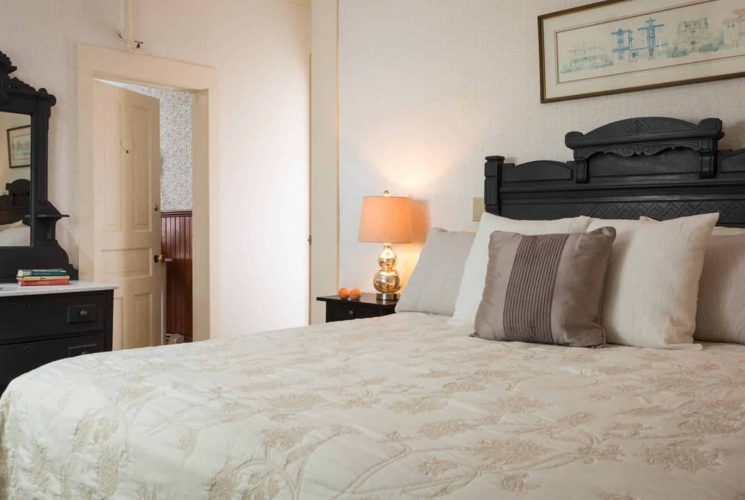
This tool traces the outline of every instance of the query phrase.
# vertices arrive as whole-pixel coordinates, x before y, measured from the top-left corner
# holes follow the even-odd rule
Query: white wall
[[[303,324],[307,322],[308,257],[306,240],[308,232],[308,94],[309,7],[289,0],[225,0],[207,3],[202,0],[135,1],[132,37],[145,42],[142,53],[216,67],[220,86],[220,171],[221,255],[211,257],[220,259],[222,335]],[[44,86],[58,97],[50,130],[50,199],[73,219],[60,223],[60,240],[77,261],[76,205],[78,196],[76,172],[76,96],[75,49],[78,42],[113,48],[123,47],[116,37],[122,12],[120,0],[0,0],[0,50],[6,51],[20,68],[18,76],[35,86]]]
[[[550,104],[539,104],[537,15],[588,3],[583,0],[340,0],[340,285],[371,289],[370,281],[376,267],[377,246],[356,242],[361,197],[388,189],[394,194],[414,196],[426,210],[420,217],[428,224],[454,229],[472,228],[471,198],[483,195],[483,157],[499,153],[519,162],[541,159],[571,160],[571,152],[563,144],[564,134],[571,130],[588,131],[609,121],[636,116],[670,116],[693,121],[706,117],[722,117],[727,135],[721,143],[723,147],[745,147],[745,80],[739,79]],[[417,258],[416,246],[398,245],[406,273]]]

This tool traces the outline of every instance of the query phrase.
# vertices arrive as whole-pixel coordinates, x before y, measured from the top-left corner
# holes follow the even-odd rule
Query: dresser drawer
[[[103,330],[106,307],[106,294],[93,292],[91,293],[72,293],[3,298],[0,302],[0,344],[27,340],[61,334],[81,334]]]
[[[89,335],[32,342],[11,344],[0,347],[0,386],[6,385],[15,377],[52,361],[84,354],[104,351],[104,333]]]

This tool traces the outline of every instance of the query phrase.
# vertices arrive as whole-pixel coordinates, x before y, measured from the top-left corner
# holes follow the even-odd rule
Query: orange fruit
[[[350,291],[346,288],[341,288],[338,290],[338,294],[339,298],[343,299],[347,299],[350,295]]]
[[[359,300],[361,296],[361,290],[357,288],[353,288],[353,289],[349,291],[349,299],[352,300]]]

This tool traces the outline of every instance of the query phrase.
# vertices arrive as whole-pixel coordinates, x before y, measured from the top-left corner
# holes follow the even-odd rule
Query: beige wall
[[[222,335],[306,324],[308,315],[308,149],[309,95],[308,90],[309,6],[286,0],[235,0],[206,3],[202,0],[133,1],[132,37],[146,42],[141,53],[216,67],[218,72],[220,100],[219,112],[220,200],[221,229],[220,254],[210,258],[219,259]],[[18,76],[34,86],[43,86],[58,97],[50,128],[50,199],[72,219],[61,221],[58,234],[73,260],[77,262],[77,208],[78,196],[76,170],[76,44],[81,43],[124,49],[116,34],[121,28],[122,0],[5,0],[0,3],[6,15],[0,16],[0,49],[6,52],[20,68]]]
[[[519,162],[540,159],[571,160],[571,152],[563,146],[564,134],[571,130],[587,131],[610,121],[635,116],[663,115],[694,121],[707,117],[722,117],[727,135],[722,146],[745,147],[745,80],[739,79],[550,104],[539,104],[538,48],[536,18],[540,14],[584,4],[586,0],[340,0],[340,284],[370,289],[379,247],[356,241],[361,197],[388,189],[392,194],[413,196],[426,208],[420,219],[432,225],[455,229],[473,228],[471,198],[483,194],[483,156],[499,153]],[[417,258],[417,246],[398,245],[406,273]]]

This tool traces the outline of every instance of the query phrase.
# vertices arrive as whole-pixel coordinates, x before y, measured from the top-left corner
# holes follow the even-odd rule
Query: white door
[[[159,104],[156,99],[101,82],[96,80],[94,98],[94,193],[79,193],[94,196],[94,280],[119,284],[114,301],[114,349],[151,346],[161,344],[161,308],[164,266],[153,257],[160,255],[161,228],[159,203],[160,187]]]

